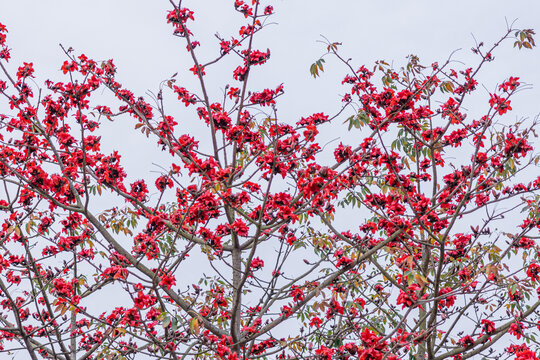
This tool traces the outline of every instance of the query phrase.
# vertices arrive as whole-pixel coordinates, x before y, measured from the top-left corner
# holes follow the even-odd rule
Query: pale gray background
[[[334,61],[327,61],[325,74],[315,81],[309,73],[309,66],[324,53],[326,47],[317,42],[322,34],[332,41],[342,41],[341,53],[347,58],[352,57],[355,68],[363,64],[370,65],[376,60],[384,59],[398,67],[404,64],[407,54],[417,54],[425,65],[435,61],[443,62],[453,50],[463,48],[453,58],[474,66],[479,58],[471,56],[470,48],[474,45],[473,37],[490,45],[506,30],[505,16],[509,22],[518,19],[515,27],[540,29],[540,3],[536,1],[412,1],[278,0],[271,2],[277,14],[270,19],[278,24],[267,28],[256,41],[255,47],[264,50],[268,47],[272,50],[272,58],[265,67],[253,71],[252,89],[259,90],[264,86],[274,87],[284,82],[286,93],[278,102],[280,120],[294,123],[302,116],[322,111],[332,113],[339,109],[341,96],[347,90],[339,84],[347,69]],[[141,1],[137,0],[50,1],[0,0],[0,22],[9,27],[8,44],[13,50],[10,66],[13,71],[23,61],[33,61],[36,69],[36,82],[41,86],[45,79],[66,80],[59,69],[65,58],[58,44],[62,44],[97,60],[114,59],[119,71],[116,79],[138,96],[158,88],[160,82],[178,71],[178,85],[197,90],[195,77],[186,71],[191,65],[183,40],[171,36],[171,26],[165,23],[165,15],[171,4],[164,0]],[[488,91],[509,76],[519,76],[522,81],[534,85],[533,89],[521,93],[512,100],[514,111],[509,114],[510,119],[533,117],[540,112],[540,89],[539,50],[517,51],[509,40],[495,55],[496,61],[488,65],[479,78],[488,90],[480,89],[478,100],[472,103],[471,113],[482,113],[487,107]],[[217,42],[213,35],[217,30],[224,37],[237,36],[237,27],[247,21],[233,10],[233,0],[184,0],[184,5],[195,10],[196,23],[192,27],[196,39],[203,43],[200,52],[203,62],[217,53]],[[103,142],[104,151],[118,148],[128,169],[143,179],[151,171],[160,170],[150,163],[160,163],[160,153],[138,145],[145,138],[124,130],[133,127],[135,121],[112,123],[104,122],[102,130],[108,135]],[[233,60],[223,66],[207,69],[211,94],[219,96],[224,85],[232,80]],[[183,105],[173,102],[166,107],[183,125],[181,131],[205,136],[194,124],[198,120],[192,112],[186,112]],[[327,135],[331,138],[342,136],[342,130]],[[0,113],[10,111],[0,106]]]
[[[325,46],[317,42],[322,34],[332,41],[342,41],[341,53],[347,58],[351,57],[355,67],[365,64],[371,66],[375,60],[382,59],[392,63],[398,68],[405,63],[407,54],[417,54],[423,63],[443,62],[453,50],[463,48],[453,58],[474,66],[479,59],[471,55],[470,49],[474,44],[473,36],[489,45],[506,30],[505,18],[510,22],[517,19],[516,27],[540,29],[540,3],[536,1],[364,1],[278,0],[266,2],[274,6],[276,14],[270,20],[278,24],[269,26],[258,38],[254,46],[263,50],[269,47],[272,52],[271,60],[265,67],[252,72],[251,89],[257,90],[285,83],[286,94],[278,102],[281,121],[296,122],[299,117],[322,111],[332,113],[340,108],[340,95],[346,91],[340,84],[346,69],[335,61],[328,62],[322,78],[314,80],[309,73],[309,66],[325,52]],[[71,0],[40,1],[20,0],[14,1],[0,0],[0,21],[9,27],[8,44],[13,50],[12,70],[23,61],[33,61],[36,69],[36,82],[41,85],[45,79],[63,80],[59,67],[66,58],[57,44],[62,44],[97,60],[114,59],[119,71],[117,80],[140,96],[157,89],[160,81],[179,71],[178,84],[196,90],[195,77],[186,71],[191,66],[184,40],[171,36],[171,26],[165,22],[165,14],[171,7],[168,1],[114,0],[77,1]],[[538,51],[516,51],[509,40],[495,55],[496,61],[485,69],[479,79],[491,92],[499,82],[512,75],[536,87],[512,99],[512,118],[532,117],[540,112],[540,76]],[[233,10],[233,0],[185,0],[183,5],[195,10],[196,23],[191,27],[202,46],[199,51],[204,62],[217,54],[217,41],[212,34],[219,32],[223,37],[238,36],[237,27],[247,21]],[[225,84],[232,81],[231,73],[239,60],[231,58],[224,68],[216,67],[207,70],[211,93],[219,97]],[[126,146],[133,151],[140,136],[104,143],[105,150]],[[131,159],[123,158],[133,165],[151,162],[155,155],[146,151]],[[168,110],[182,119],[184,114],[193,119],[193,113],[186,113],[181,104],[169,104]],[[478,102],[478,111],[484,112],[488,91],[480,89],[485,98]],[[121,131],[112,125],[111,131]]]

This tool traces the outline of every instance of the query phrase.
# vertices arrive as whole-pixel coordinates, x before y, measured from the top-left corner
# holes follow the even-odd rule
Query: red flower
[[[538,281],[540,277],[540,265],[533,263],[534,264],[530,264],[526,272],[529,277],[534,281]]]
[[[315,352],[318,356],[319,359],[324,360],[332,360],[333,355],[335,350],[331,348],[328,348],[324,346],[321,346],[320,348],[315,351]]]
[[[102,273],[102,277],[105,278],[111,278],[116,280],[119,279],[126,279],[128,275],[128,270],[120,266],[113,266],[108,268]]]
[[[202,76],[206,75],[204,70],[205,70],[203,66],[199,65],[195,65],[189,69],[194,75],[198,75],[200,73],[201,77]]]
[[[310,321],[310,327],[315,327],[320,328],[321,325],[323,321],[318,317],[313,317]]]
[[[247,67],[243,67],[239,66],[234,70],[233,75],[234,79],[240,81],[244,81],[246,77],[248,72],[248,68]]]
[[[74,61],[69,62],[65,60],[61,68],[61,69],[64,74],[66,74],[69,72],[77,71],[78,70],[78,66],[76,62]]]
[[[248,236],[249,228],[245,223],[245,222],[240,219],[236,219],[231,226],[231,230],[232,230],[239,236],[246,237]]]
[[[155,183],[156,186],[159,191],[162,192],[166,189],[166,187],[172,188],[173,184],[172,179],[169,177],[165,175],[158,177]],[[138,188],[134,189],[144,192],[145,189],[139,184],[140,185],[140,189]]]
[[[155,304],[157,300],[156,298],[147,294],[145,294],[141,291],[139,291],[137,296],[134,300],[134,305],[139,309],[144,309],[149,307]]]
[[[469,335],[462,337],[458,342],[459,345],[465,348],[468,348],[473,346],[474,344],[474,339]]]
[[[420,290],[420,286],[417,284],[413,283],[408,287],[408,291],[406,292],[400,291],[400,293],[398,296],[397,301],[397,305],[403,304],[402,305],[403,308],[413,306],[416,301],[418,298],[417,291]]]
[[[508,80],[499,86],[499,89],[504,91],[507,92],[514,90],[520,85],[519,78],[520,77],[510,77]]]
[[[19,80],[29,77],[33,77],[34,70],[33,67],[33,63],[28,63],[24,62],[22,66],[18,68],[17,76]]]
[[[285,305],[281,307],[281,313],[283,317],[288,317],[292,315],[292,310],[290,306],[286,305]]]
[[[450,307],[454,305],[456,298],[455,294],[451,296],[448,296],[439,302],[439,308],[446,307]],[[439,291],[439,296],[443,296],[449,293],[453,290],[449,287],[445,287]]]
[[[518,351],[515,353],[516,357],[515,360],[539,360],[539,358],[537,357],[535,352],[529,349],[524,350]]]
[[[491,321],[486,319],[484,319],[481,321],[482,327],[482,331],[487,334],[489,335],[494,333],[496,330],[494,322]]]
[[[300,288],[296,285],[292,285],[291,288],[291,290],[289,294],[293,299],[294,302],[298,302],[304,300],[304,294],[301,288]]]
[[[501,115],[505,114],[508,111],[513,109],[510,105],[510,100],[505,99],[494,94],[491,94],[490,97],[489,103],[492,108],[493,108]]]
[[[146,199],[146,195],[148,194],[148,190],[144,181],[140,180],[135,182],[131,184],[131,190],[130,195],[137,199],[139,201],[145,201]]]
[[[516,321],[510,325],[509,333],[513,335],[518,339],[520,339],[523,334],[524,327],[522,323],[518,321]]]
[[[504,153],[508,156],[513,156],[517,158],[526,156],[527,152],[531,151],[533,148],[529,145],[525,139],[520,137],[516,137],[513,133],[507,133],[505,141]]]
[[[169,290],[172,286],[176,284],[176,280],[174,276],[175,275],[163,274],[159,283],[160,286],[164,287]]]
[[[261,269],[264,265],[264,261],[257,257],[253,259],[252,258],[251,264],[251,268],[252,270],[256,270]]]

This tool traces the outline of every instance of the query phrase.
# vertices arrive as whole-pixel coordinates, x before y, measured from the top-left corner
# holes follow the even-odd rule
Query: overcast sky
[[[280,121],[295,122],[302,116],[322,111],[331,114],[339,110],[341,96],[346,90],[339,84],[347,69],[329,58],[322,78],[313,79],[309,73],[309,66],[325,52],[325,46],[319,42],[322,34],[331,41],[343,42],[340,53],[346,58],[351,58],[355,68],[365,64],[371,66],[377,59],[384,59],[398,68],[405,64],[407,55],[415,53],[426,66],[434,61],[444,62],[452,51],[462,48],[453,57],[472,67],[479,61],[470,51],[476,39],[490,45],[506,31],[506,22],[516,21],[514,27],[540,29],[540,3],[536,1],[365,1],[278,0],[267,2],[274,6],[276,15],[270,18],[271,23],[256,40],[255,47],[262,50],[271,49],[272,55],[268,64],[252,72],[250,89],[259,90],[284,83],[286,93],[278,102]],[[8,43],[12,50],[12,70],[23,61],[34,61],[37,83],[41,85],[45,79],[63,80],[60,67],[65,58],[58,43],[97,60],[114,59],[118,69],[117,80],[138,96],[157,89],[161,81],[178,72],[178,84],[197,91],[196,78],[187,70],[191,65],[183,40],[171,35],[171,26],[164,20],[170,5],[168,1],[110,0],[77,1],[73,0],[36,1],[24,0],[0,0],[0,21],[9,27]],[[534,85],[533,89],[521,93],[512,100],[513,111],[509,116],[514,118],[533,117],[540,112],[540,51],[517,51],[510,40],[495,53],[496,60],[485,68],[479,79],[486,87],[478,92],[478,101],[470,111],[484,112],[489,91],[508,76],[519,76],[522,81]],[[215,32],[226,38],[237,35],[238,27],[247,21],[234,11],[232,0],[184,0],[183,5],[195,11],[196,22],[190,27],[202,45],[199,50],[202,61],[210,59],[218,52]],[[225,84],[232,81],[231,70],[238,65],[232,58],[228,68],[213,67],[207,70],[211,94],[220,97]],[[104,139],[104,150],[116,148],[125,154],[136,152],[139,136],[116,136],[112,139]],[[150,151],[123,158],[128,168],[156,160]],[[182,105],[171,102],[166,109],[184,121],[185,110]],[[122,131],[113,124],[110,131]],[[189,127],[182,131],[193,132],[197,130]],[[342,131],[338,130],[334,137],[342,136]],[[196,121],[192,112],[188,119]]]
[[[262,50],[271,49],[272,56],[267,64],[254,70],[250,77],[250,89],[259,90],[284,83],[286,93],[278,100],[278,114],[281,121],[293,123],[303,116],[322,111],[331,114],[339,109],[344,88],[340,84],[346,70],[343,65],[327,57],[326,70],[320,78],[314,80],[309,73],[309,66],[326,51],[320,36],[344,43],[339,52],[346,58],[351,58],[355,68],[363,64],[370,66],[378,59],[384,59],[398,68],[406,63],[406,55],[416,54],[426,66],[435,61],[444,62],[454,50],[460,49],[453,58],[473,68],[479,60],[470,50],[477,40],[490,45],[504,33],[508,22],[516,21],[514,27],[540,29],[540,1],[413,1],[277,0],[265,2],[273,5],[276,14],[270,18],[271,24],[256,38],[255,47]],[[41,86],[46,78],[58,81],[64,79],[59,67],[66,58],[59,46],[73,47],[76,54],[83,53],[96,60],[114,59],[118,69],[117,81],[140,97],[149,90],[155,92],[161,81],[178,72],[178,84],[192,90],[198,90],[196,78],[187,69],[192,66],[183,40],[171,35],[171,27],[164,19],[171,6],[167,0],[95,0],[91,1],[61,0],[40,1],[20,0],[0,0],[0,21],[8,27],[8,44],[13,49],[11,67],[13,71],[23,61],[32,61],[36,70],[36,81]],[[475,117],[487,109],[488,92],[509,76],[519,76],[522,82],[532,84],[533,88],[513,97],[511,119],[531,118],[540,113],[540,63],[539,50],[527,51],[514,49],[508,40],[495,54],[496,61],[487,65],[478,80],[487,88],[479,90],[469,110]],[[201,62],[213,58],[218,50],[217,33],[226,38],[238,35],[238,28],[247,21],[233,10],[233,0],[184,0],[183,5],[195,11],[196,22],[190,27],[202,45],[199,50]],[[129,174],[146,178],[150,171],[157,172],[158,154],[138,145],[146,139],[122,128],[127,124],[120,121],[113,124],[105,122],[101,130],[106,132],[102,146],[105,151],[116,149],[120,151]],[[231,58],[225,67],[216,66],[206,70],[211,92],[219,102],[224,85],[232,81],[232,69],[237,66],[238,59]],[[196,123],[200,123],[193,112],[187,113],[180,101],[170,101],[165,109],[184,126],[181,131],[197,135]],[[327,138],[343,138],[345,130],[333,127]]]
[[[274,6],[276,14],[270,21],[277,23],[268,27],[257,40],[256,47],[262,49],[271,48],[272,57],[263,70],[254,73],[254,87],[273,87],[284,83],[286,94],[279,99],[278,106],[282,121],[296,122],[299,117],[322,111],[332,113],[339,109],[341,96],[345,90],[340,84],[346,69],[334,61],[328,61],[323,76],[315,80],[309,74],[309,66],[325,52],[325,46],[318,42],[323,34],[328,40],[343,42],[341,52],[345,58],[352,58],[355,67],[365,64],[371,66],[375,60],[384,59],[398,67],[404,64],[408,54],[417,54],[423,63],[444,62],[452,51],[462,48],[453,58],[474,66],[479,58],[472,57],[470,50],[476,39],[490,45],[506,31],[506,22],[517,20],[514,27],[540,29],[540,1],[501,1],[369,0],[277,0],[268,2]],[[0,0],[0,22],[9,27],[8,44],[13,49],[11,66],[13,70],[23,61],[32,61],[36,70],[36,80],[40,86],[45,79],[62,80],[60,66],[66,58],[57,44],[62,44],[97,60],[114,59],[119,71],[117,80],[137,95],[144,95],[147,90],[156,90],[161,81],[178,72],[178,84],[196,90],[196,79],[186,70],[191,67],[184,41],[171,35],[171,27],[164,18],[171,5],[165,0],[39,0]],[[514,97],[512,118],[533,117],[540,112],[540,63],[539,50],[517,51],[509,41],[494,54],[496,59],[480,76],[480,81],[490,90],[509,76],[519,76],[523,82],[532,84],[533,88]],[[194,9],[196,21],[192,27],[196,39],[200,41],[203,62],[217,52],[216,31],[226,38],[237,35],[237,27],[246,21],[232,9],[233,0],[184,0],[184,6]],[[104,141],[104,147],[136,150],[141,137],[115,133]],[[218,95],[225,84],[232,81],[231,72],[207,69],[213,95]],[[151,152],[139,153],[135,156],[127,157],[127,167],[156,162]],[[152,168],[139,169],[140,177]],[[487,97],[487,91],[479,90]]]
[[[470,51],[476,40],[490,45],[504,33],[508,22],[516,21],[514,27],[540,29],[540,2],[536,1],[366,1],[278,0],[266,2],[273,5],[276,15],[270,18],[271,23],[256,40],[255,47],[262,50],[271,49],[272,55],[268,64],[254,70],[250,78],[251,89],[258,90],[284,83],[286,93],[278,100],[278,114],[281,121],[293,123],[303,116],[322,111],[332,115],[339,109],[344,88],[340,84],[346,70],[342,65],[328,58],[324,75],[314,80],[309,73],[309,66],[325,52],[325,46],[319,42],[322,34],[331,41],[343,42],[340,53],[346,58],[351,58],[355,68],[363,64],[370,66],[378,59],[384,59],[398,68],[405,64],[407,55],[415,53],[426,66],[434,61],[444,62],[453,51],[462,48],[453,57],[469,66],[475,66],[479,60]],[[0,0],[0,21],[8,27],[8,44],[13,49],[11,66],[13,70],[23,61],[34,61],[37,83],[41,85],[45,79],[62,80],[61,65],[66,58],[58,43],[97,60],[114,59],[118,69],[117,80],[138,96],[157,89],[161,81],[178,72],[178,84],[192,90],[198,90],[196,79],[187,69],[192,66],[183,40],[171,35],[171,27],[164,19],[171,7],[168,1],[110,0],[77,1],[73,0],[36,1],[23,0]],[[468,111],[478,115],[487,109],[488,91],[510,76],[517,76],[534,87],[513,97],[511,119],[531,118],[540,113],[540,65],[539,49],[517,51],[509,40],[495,54],[496,61],[487,65],[479,79],[486,89],[480,89]],[[203,62],[218,53],[215,32],[226,38],[237,35],[238,27],[247,21],[233,10],[233,0],[184,0],[183,5],[195,11],[196,22],[190,27],[202,45],[199,50]],[[101,130],[105,132],[102,147],[104,151],[119,150],[129,174],[138,178],[157,177],[160,153],[139,145],[146,140],[132,131],[132,119],[126,133],[125,122],[103,123]],[[221,97],[223,86],[232,81],[232,69],[237,66],[237,59],[231,58],[227,68],[213,67],[206,70],[211,94]],[[193,124],[200,123],[192,111],[188,113],[179,101],[170,101],[165,109],[181,123],[181,131],[201,136],[202,143],[207,133],[201,134]],[[327,139],[343,139],[345,130],[332,127]]]
[[[470,59],[470,49],[474,44],[473,36],[489,44],[505,31],[505,17],[509,21],[517,19],[516,27],[540,29],[540,3],[536,1],[369,1],[278,0],[267,2],[274,6],[277,15],[270,19],[278,24],[267,28],[256,45],[264,49],[272,48],[272,59],[268,66],[273,72],[270,79],[265,72],[265,81],[284,82],[288,93],[281,102],[281,110],[293,116],[316,111],[318,107],[334,106],[340,89],[339,82],[345,70],[336,64],[328,64],[329,70],[322,79],[314,80],[309,75],[309,65],[324,52],[324,46],[318,42],[321,34],[333,41],[343,42],[343,55],[353,58],[355,65],[369,64],[378,59],[384,59],[397,65],[403,64],[405,56],[412,53],[417,54],[426,63],[444,60],[454,49],[463,48],[455,57],[464,60]],[[119,80],[126,86],[142,93],[148,89],[155,89],[160,81],[189,65],[184,43],[171,35],[171,27],[163,20],[170,5],[166,0],[141,1],[137,0],[95,0],[91,1],[63,0],[38,1],[22,0],[0,0],[0,22],[5,23],[10,31],[8,41],[13,50],[14,63],[24,60],[34,62],[40,79],[60,77],[59,67],[65,58],[57,44],[61,43],[96,59],[114,58],[119,68]],[[185,0],[184,5],[196,11],[195,37],[201,41],[203,54],[208,49],[214,53],[216,40],[212,35],[217,32],[226,37],[238,33],[230,24],[242,24],[243,18],[233,11],[232,0]],[[496,55],[498,61],[491,66],[492,72],[483,76],[493,82],[501,81],[509,74],[520,76],[525,81],[540,87],[539,51],[512,51],[511,42]],[[531,115],[539,110],[535,103],[532,108],[520,108],[524,114]],[[219,79],[223,84],[231,78],[230,73]],[[538,88],[526,94],[538,98]]]

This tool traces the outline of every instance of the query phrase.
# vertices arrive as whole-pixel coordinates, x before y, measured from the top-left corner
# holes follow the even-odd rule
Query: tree
[[[257,90],[248,86],[251,73],[261,71],[271,52],[256,49],[253,41],[273,12],[273,7],[236,0],[233,7],[246,19],[237,36],[218,38],[217,57],[203,61],[198,55],[199,43],[189,29],[195,14],[174,2],[167,18],[176,36],[184,40],[200,89],[185,89],[171,76],[149,100],[134,95],[115,79],[116,68],[112,60],[98,62],[66,48],[62,82],[46,81],[42,89],[33,81],[34,65],[26,62],[11,73],[5,27],[0,24],[0,90],[5,105],[0,116],[0,175],[3,183],[0,276],[2,351],[8,354],[57,359],[246,359],[269,358],[314,359],[465,359],[470,357],[536,359],[540,270],[538,247],[540,177],[534,178],[538,158],[530,141],[538,122],[510,120],[511,98],[524,87],[518,78],[505,79],[482,104],[482,116],[467,116],[466,103],[477,93],[479,71],[495,58],[491,55],[508,38],[520,49],[534,47],[533,31],[510,28],[491,48],[479,43],[473,49],[479,60],[475,67],[454,68],[452,60],[424,67],[414,55],[397,71],[381,60],[373,68],[355,67],[339,53],[339,43],[327,42],[327,54],[312,65],[311,72],[317,78],[330,57],[344,66],[346,94],[335,116],[314,113],[294,123],[279,120],[276,102],[285,93],[283,84]],[[116,141],[113,134],[100,131],[105,121],[132,116],[133,136],[162,149],[162,171],[156,179],[126,172],[119,152],[102,152],[101,146]],[[204,71],[227,57],[237,62],[221,97],[213,100]],[[322,144],[320,133],[343,122],[354,135],[350,143]],[[173,117],[164,107],[167,101],[179,101],[193,111],[190,121]],[[190,131],[191,121],[205,124],[208,136],[196,139]],[[114,98],[99,96],[106,89]]]

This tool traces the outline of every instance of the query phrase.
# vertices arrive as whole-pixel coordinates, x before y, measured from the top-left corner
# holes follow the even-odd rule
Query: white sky
[[[265,2],[273,5],[276,13],[271,19],[275,24],[268,27],[256,38],[255,47],[262,50],[271,49],[272,55],[268,63],[251,72],[249,89],[258,90],[284,83],[286,93],[278,100],[278,114],[281,121],[294,123],[301,117],[317,112],[335,113],[341,105],[341,95],[347,90],[339,84],[347,70],[342,65],[328,57],[322,78],[313,79],[309,73],[309,66],[325,52],[325,46],[318,42],[321,34],[331,40],[344,43],[339,52],[346,58],[352,58],[353,68],[365,64],[370,68],[375,60],[384,59],[398,68],[406,63],[407,54],[416,54],[426,66],[435,61],[444,62],[453,50],[463,48],[453,57],[472,67],[478,63],[478,57],[472,55],[470,49],[475,43],[473,37],[490,45],[506,31],[506,18],[510,22],[517,19],[515,27],[540,29],[540,1],[444,1],[422,0],[400,1],[334,0],[277,0]],[[164,19],[171,6],[167,0],[95,0],[91,1],[69,0],[0,0],[0,21],[9,27],[8,44],[13,49],[11,65],[13,70],[24,61],[32,61],[36,70],[36,80],[40,86],[46,78],[58,81],[65,79],[59,68],[66,58],[58,44],[74,48],[76,54],[83,53],[96,60],[114,59],[118,69],[117,80],[140,97],[150,90],[155,93],[161,81],[178,72],[177,85],[198,91],[196,79],[188,70],[191,66],[184,40],[171,35],[171,27]],[[538,49],[518,51],[512,47],[512,41],[507,41],[495,54],[496,61],[484,68],[478,80],[490,90],[509,76],[519,76],[522,82],[533,84],[534,88],[515,96],[512,101],[511,119],[531,118],[540,113],[540,58]],[[184,0],[183,5],[195,11],[195,21],[191,28],[202,45],[199,50],[201,62],[213,58],[218,50],[216,31],[226,38],[238,35],[238,28],[247,21],[233,10],[233,0]],[[136,167],[135,177],[147,177],[149,171],[160,170],[151,163],[158,163],[159,153],[141,149],[140,143],[144,138],[132,131],[133,121],[110,124],[104,121],[102,130],[115,136],[104,136],[102,150],[118,149],[130,175]],[[207,79],[215,101],[220,101],[224,85],[232,82],[232,71],[238,64],[238,59],[226,59],[224,67],[207,68]],[[182,132],[205,136],[194,123],[200,123],[192,111],[187,112],[179,101],[169,101],[165,107],[181,124]],[[477,116],[487,109],[488,90],[480,89],[470,108],[471,116]],[[347,137],[344,127],[325,134],[328,140]]]
[[[308,71],[310,64],[324,52],[324,46],[316,42],[321,34],[333,41],[343,41],[343,55],[353,58],[355,65],[369,64],[378,59],[384,59],[397,65],[403,64],[405,56],[411,53],[417,54],[427,65],[436,60],[443,61],[454,49],[463,48],[456,58],[467,59],[474,42],[471,33],[479,40],[489,44],[505,31],[505,17],[510,21],[517,19],[517,27],[540,29],[540,3],[536,1],[439,1],[427,0],[395,1],[337,0],[333,1],[311,0],[279,0],[267,2],[274,6],[277,15],[271,19],[279,24],[267,28],[257,45],[264,49],[268,47],[272,50],[272,59],[264,72],[266,82],[284,82],[289,94],[281,99],[281,110],[293,116],[315,112],[320,107],[335,108],[339,86],[344,69],[335,63],[326,65],[329,70],[321,80],[312,80]],[[167,0],[95,0],[91,1],[69,0],[0,0],[0,22],[5,23],[10,31],[8,41],[13,50],[14,63],[24,60],[34,62],[41,79],[60,77],[59,67],[65,58],[57,44],[70,46],[94,59],[114,58],[119,69],[119,81],[141,95],[148,89],[155,89],[160,81],[178,71],[184,70],[188,64],[184,42],[171,36],[171,27],[163,21],[170,4]],[[212,35],[217,31],[226,37],[237,31],[230,23],[238,24],[243,18],[234,12],[231,0],[184,0],[184,5],[196,11],[195,35],[203,45],[202,51],[215,50],[216,39]],[[505,51],[496,55],[498,61],[491,65],[492,72],[483,76],[491,82],[500,81],[509,74],[520,76],[524,81],[540,86],[540,75],[538,50],[530,51]],[[525,114],[532,115],[540,110],[533,104],[532,108],[518,108]],[[224,74],[221,84],[231,79],[230,74]],[[504,50],[511,50],[511,43],[507,43]],[[534,98],[538,98],[538,90],[532,90],[535,94]],[[266,69],[271,69],[270,77]]]
[[[355,68],[363,64],[371,66],[375,60],[384,59],[398,67],[404,64],[407,54],[417,54],[426,66],[435,61],[443,62],[453,50],[464,48],[454,57],[474,66],[478,58],[471,57],[470,47],[474,46],[473,36],[489,45],[506,31],[505,16],[510,22],[517,18],[516,27],[540,29],[540,1],[503,1],[369,0],[277,0],[268,2],[274,6],[277,15],[271,19],[278,24],[267,27],[257,41],[256,46],[263,50],[270,47],[272,54],[270,62],[254,74],[254,89],[259,90],[264,86],[274,87],[284,82],[286,94],[277,103],[281,120],[295,122],[299,117],[322,111],[332,114],[339,109],[341,96],[345,90],[340,84],[346,69],[335,61],[327,61],[325,74],[315,81],[309,73],[309,66],[324,53],[326,47],[317,42],[322,34],[332,41],[342,41],[341,53],[347,58],[351,57]],[[174,38],[164,16],[171,5],[165,0],[94,0],[90,1],[70,0],[0,0],[0,22],[9,27],[8,43],[12,50],[12,70],[25,60],[34,62],[38,84],[42,85],[45,79],[62,80],[60,68],[65,58],[58,43],[97,60],[114,59],[119,71],[116,79],[138,96],[158,88],[160,82],[178,71],[178,85],[194,90],[196,78],[186,71],[191,66],[183,39]],[[534,88],[514,97],[512,118],[533,117],[540,112],[540,63],[539,50],[528,51],[513,49],[509,40],[495,55],[496,61],[488,65],[479,79],[491,90],[508,76],[519,76],[523,82],[533,84]],[[184,5],[195,10],[196,23],[192,27],[196,39],[202,43],[202,56],[217,53],[217,40],[212,36],[216,31],[226,38],[237,34],[238,25],[246,21],[232,9],[233,0],[184,0]],[[213,94],[218,95],[225,84],[232,81],[232,70],[207,69]],[[111,138],[104,140],[106,146],[135,150],[141,137],[115,133]],[[152,152],[139,153],[126,159],[133,166],[155,162]],[[140,178],[153,168],[138,169]],[[488,92],[479,90],[486,98]],[[332,137],[342,136],[337,131]],[[0,113],[8,110],[0,107]]]
[[[334,0],[276,0],[262,2],[274,6],[276,15],[270,18],[275,24],[267,27],[256,40],[255,47],[262,50],[271,49],[272,55],[269,63],[255,69],[250,76],[250,89],[259,90],[284,83],[286,94],[278,99],[278,114],[281,121],[294,123],[301,117],[318,112],[335,113],[341,106],[341,95],[347,90],[339,84],[346,73],[344,66],[328,57],[322,77],[314,80],[309,73],[309,66],[325,52],[325,46],[318,42],[321,34],[331,40],[344,43],[339,52],[346,58],[352,58],[353,68],[365,64],[370,68],[375,60],[383,59],[399,67],[405,64],[407,54],[416,54],[426,66],[435,61],[444,62],[453,50],[463,48],[453,56],[473,68],[479,60],[469,51],[475,43],[473,37],[489,46],[506,31],[506,22],[517,19],[515,27],[540,29],[540,1],[444,1],[422,0],[400,1]],[[12,50],[11,68],[15,69],[23,61],[33,61],[38,84],[43,85],[43,80],[66,81],[59,68],[66,58],[58,44],[74,48],[76,54],[83,53],[96,60],[114,59],[118,69],[117,80],[140,97],[150,90],[155,93],[161,81],[178,72],[177,85],[198,91],[197,79],[187,69],[191,67],[184,40],[171,35],[172,27],[164,19],[171,6],[167,0],[95,0],[91,1],[69,0],[0,0],[0,21],[9,28],[8,43]],[[540,113],[540,58],[538,49],[517,51],[509,40],[495,54],[495,62],[487,64],[478,80],[489,90],[479,89],[469,106],[470,116],[482,115],[487,108],[488,91],[510,76],[519,76],[522,81],[534,87],[515,96],[512,101],[513,111],[508,114],[510,121],[527,117],[531,118]],[[158,177],[162,157],[156,147],[133,129],[135,122],[127,117],[113,123],[102,121],[103,142],[102,149],[106,152],[115,149],[122,153],[129,179]],[[202,45],[199,50],[201,62],[212,59],[218,51],[218,43],[214,36],[217,31],[224,37],[237,36],[238,27],[247,21],[233,9],[233,0],[184,0],[183,5],[195,11],[196,22],[190,27]],[[197,135],[203,146],[207,133],[192,110],[188,111],[179,101],[168,101],[165,109],[180,122],[180,131]],[[238,59],[226,58],[225,67],[212,67],[206,70],[213,101],[220,101],[224,84],[233,83],[232,71],[238,64]],[[345,127],[331,125],[325,139],[355,140],[356,132],[346,134]],[[533,139],[539,150],[540,141]],[[0,107],[0,113],[9,111]]]

